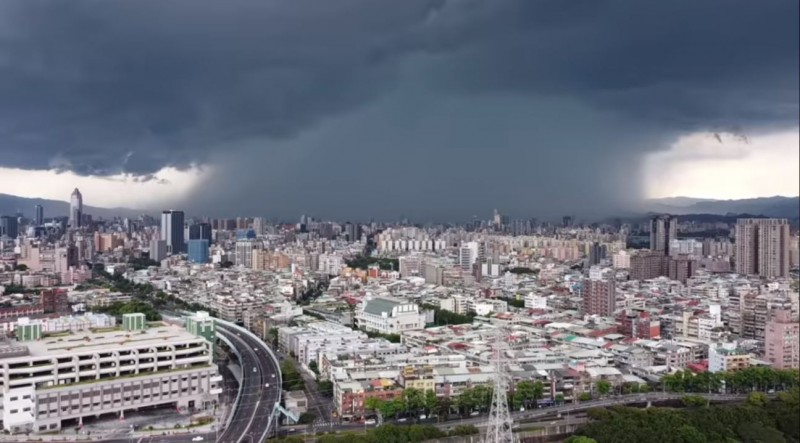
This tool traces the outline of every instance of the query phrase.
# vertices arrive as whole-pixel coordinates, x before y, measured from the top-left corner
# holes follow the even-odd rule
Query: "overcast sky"
[[[72,187],[81,187],[85,202],[101,206],[182,207],[195,214],[293,217],[302,213],[341,218],[461,219],[496,209],[517,216],[542,216],[565,213],[606,214],[634,207],[644,197],[683,195],[716,198],[798,195],[798,2],[782,0],[674,1],[398,0],[199,0],[71,1],[5,0],[0,3],[0,192],[67,200]]]

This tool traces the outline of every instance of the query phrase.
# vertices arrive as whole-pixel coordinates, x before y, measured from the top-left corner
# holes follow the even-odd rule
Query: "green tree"
[[[766,406],[769,401],[769,397],[762,392],[753,392],[748,395],[747,400],[747,404],[758,407],[762,407]]]
[[[304,425],[313,423],[316,418],[316,415],[312,413],[306,412],[302,414],[299,417],[298,423]]]
[[[425,407],[425,400],[424,393],[418,389],[412,388],[408,388],[403,391],[404,412],[410,413],[416,415],[421,410]]]
[[[564,394],[562,393],[557,393],[554,400],[555,400],[555,403],[559,405],[563,404],[565,400]]]
[[[524,380],[516,384],[512,400],[514,409],[519,409],[523,407],[529,408],[531,402],[534,398],[534,385],[532,381]]]
[[[564,441],[566,442],[564,443],[599,443],[594,439],[589,437],[583,436],[573,436]]]
[[[607,396],[610,391],[611,387],[611,383],[605,380],[601,380],[596,383],[598,393],[602,396]]]
[[[425,391],[424,396],[424,407],[428,415],[435,413],[439,416],[439,401],[436,394],[435,390],[430,389]]]
[[[591,393],[587,392],[582,392],[584,393],[579,394],[578,399],[580,401],[588,401],[592,399],[592,397]]]

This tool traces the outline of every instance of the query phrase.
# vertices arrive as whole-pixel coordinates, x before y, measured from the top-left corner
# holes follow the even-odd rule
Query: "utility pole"
[[[513,422],[508,406],[507,395],[509,384],[509,379],[504,361],[505,353],[508,348],[506,341],[506,331],[500,327],[494,343],[492,356],[492,360],[495,371],[495,378],[493,390],[493,395],[484,443],[514,443],[515,439],[512,428]]]

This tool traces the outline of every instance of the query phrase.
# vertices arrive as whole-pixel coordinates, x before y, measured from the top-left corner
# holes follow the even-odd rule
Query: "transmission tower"
[[[515,440],[512,429],[513,423],[508,405],[507,394],[509,383],[509,377],[506,370],[507,368],[504,361],[505,350],[509,349],[505,341],[506,335],[505,331],[501,327],[493,345],[492,360],[495,371],[495,380],[493,388],[493,395],[484,443],[514,443]]]

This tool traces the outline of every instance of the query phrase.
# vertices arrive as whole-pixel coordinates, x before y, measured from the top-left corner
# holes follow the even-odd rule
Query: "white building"
[[[358,326],[366,330],[386,334],[399,334],[407,330],[422,329],[425,325],[425,316],[419,312],[419,306],[415,303],[402,300],[386,298],[367,298],[360,305],[360,309],[357,315]]]
[[[211,408],[221,392],[221,379],[213,362],[212,344],[203,338],[193,335],[177,326],[163,325],[136,330],[113,329],[102,332],[65,332],[55,336],[41,335],[40,325],[29,324],[17,335],[30,341],[9,341],[0,346],[0,414],[3,428],[11,433],[56,431],[61,429],[63,420],[76,419],[80,422],[85,417],[117,412],[122,419],[124,412],[150,406],[171,405],[177,408]]]

